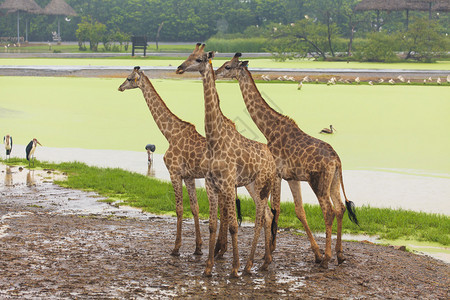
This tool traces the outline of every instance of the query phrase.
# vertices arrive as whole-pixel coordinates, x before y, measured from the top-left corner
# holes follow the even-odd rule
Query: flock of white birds
[[[353,79],[354,80],[331,77],[327,82],[327,85],[334,85],[339,82],[340,83],[350,84],[353,83],[360,84],[361,82],[360,76]],[[271,79],[268,75],[262,75],[261,78],[265,81],[270,81],[274,80],[283,81],[296,81],[295,77],[285,75],[283,76],[279,76],[275,79]],[[387,82],[392,85],[396,84],[397,82],[411,84],[411,81],[406,79],[400,74],[396,79],[390,78]],[[298,91],[303,87],[303,83],[312,82],[319,83],[319,79],[312,80],[309,76],[306,76],[300,80],[298,84]],[[369,80],[368,84],[372,86],[377,83],[380,84],[385,83],[385,79],[381,78],[376,81]],[[423,80],[423,84],[432,83],[433,81],[432,77],[428,77]],[[440,86],[443,82],[439,76],[435,81]],[[446,78],[447,84],[450,84],[450,74]]]

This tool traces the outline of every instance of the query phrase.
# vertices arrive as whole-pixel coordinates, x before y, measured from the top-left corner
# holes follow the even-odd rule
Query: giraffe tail
[[[355,206],[353,202],[349,200],[348,199],[345,192],[343,181],[342,168],[340,168],[340,181],[341,185],[345,200],[345,206],[346,206],[349,218],[352,222],[359,226],[359,224],[358,220],[356,216],[355,210]]]
[[[237,216],[238,225],[240,228],[242,221],[241,204],[240,200],[237,196],[236,199]]]
[[[273,215],[271,226],[272,242],[272,246],[274,246],[276,238],[278,227],[276,220],[276,211],[275,209],[271,209],[271,211]]]

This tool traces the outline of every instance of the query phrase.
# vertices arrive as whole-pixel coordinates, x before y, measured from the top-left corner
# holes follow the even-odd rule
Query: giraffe
[[[132,72],[118,89],[120,91],[131,89],[140,88],[150,111],[158,127],[169,143],[169,147],[164,156],[164,162],[169,172],[172,185],[174,190],[176,203],[177,227],[175,245],[171,253],[174,257],[180,255],[183,209],[182,181],[184,180],[188,193],[190,201],[190,205],[194,220],[196,236],[196,246],[194,254],[199,255],[203,254],[201,249],[202,243],[199,221],[199,210],[195,186],[195,178],[204,178],[207,170],[206,143],[206,139],[197,132],[194,125],[182,120],[172,113],[161,98],[153,86],[149,79],[139,67],[135,67]]]
[[[175,244],[174,248],[171,253],[174,256],[180,256],[179,250],[181,246],[182,220],[183,210],[182,181],[184,181],[187,189],[190,201],[190,205],[194,220],[196,235],[196,248],[194,252],[195,255],[202,255],[201,247],[202,243],[199,224],[199,211],[196,192],[195,179],[204,178],[208,170],[208,164],[206,154],[206,141],[205,137],[199,134],[193,124],[184,121],[179,118],[170,111],[151,83],[149,79],[139,67],[135,67],[132,72],[118,89],[120,91],[131,89],[140,88],[143,94],[150,111],[156,122],[158,127],[166,138],[169,143],[169,147],[164,156],[164,161],[169,172],[171,181],[175,192],[177,223],[177,230]],[[217,256],[222,256],[227,249],[226,232],[221,229],[218,240],[216,251]],[[254,197],[254,192],[251,185],[247,185],[246,188],[251,196]]]
[[[345,260],[343,253],[341,238],[343,216],[347,207],[350,220],[358,224],[354,209],[354,204],[346,198],[343,182],[341,161],[338,155],[330,145],[303,132],[293,120],[277,112],[268,105],[259,92],[248,68],[248,61],[239,61],[240,53],[236,53],[234,57],[216,70],[216,76],[226,78],[234,78],[238,80],[242,95],[248,111],[251,117],[268,142],[268,146],[275,159],[278,175],[272,193],[272,205],[276,212],[275,220],[279,219],[280,207],[281,179],[287,180],[294,199],[296,215],[303,225],[309,239],[317,263],[321,263],[322,268],[327,268],[331,255],[331,235],[334,216],[337,220],[337,233],[336,252],[339,264]],[[325,253],[323,257],[308,225],[302,202],[301,194],[300,181],[307,181],[317,197],[323,213],[326,227],[326,240]],[[345,199],[345,207],[340,197],[340,187],[342,187]]]
[[[227,208],[226,227],[229,231],[232,239],[233,251],[233,259],[231,277],[238,277],[239,259],[237,240],[238,225],[236,218],[235,204],[234,200],[236,187],[250,184],[254,190],[256,211],[254,235],[250,253],[243,273],[251,274],[256,246],[262,224],[265,229],[265,255],[264,262],[260,269],[265,271],[272,260],[270,248],[271,232],[271,223],[273,216],[267,204],[273,181],[276,175],[275,164],[267,145],[247,139],[237,131],[233,122],[224,116],[221,110],[215,84],[215,76],[211,61],[214,56],[214,52],[204,52],[205,44],[198,43],[193,52],[177,69],[176,73],[181,74],[187,71],[199,71],[202,77],[204,94],[205,114],[205,134],[207,145],[207,154],[209,158],[209,170],[205,179],[208,196],[218,193],[218,197],[210,197],[216,202],[210,201],[209,229],[210,233],[209,246],[209,253],[204,274],[211,277],[214,263],[214,257],[215,251],[214,246],[217,227],[217,201],[224,203],[218,205]]]

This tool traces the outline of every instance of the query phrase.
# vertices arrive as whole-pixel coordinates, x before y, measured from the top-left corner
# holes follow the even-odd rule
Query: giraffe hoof
[[[238,270],[233,270],[230,275],[231,278],[239,278],[240,277],[237,271]]]
[[[321,262],[320,265],[323,269],[328,269],[328,261],[325,261],[325,260]]]
[[[171,253],[172,256],[180,256],[180,254],[178,250],[173,250]]]
[[[338,255],[338,264],[342,264],[346,259],[343,255]]]
[[[203,274],[205,277],[212,277],[212,270],[208,269],[206,269]]]
[[[203,253],[201,249],[196,249],[194,253],[194,255],[203,255]]]

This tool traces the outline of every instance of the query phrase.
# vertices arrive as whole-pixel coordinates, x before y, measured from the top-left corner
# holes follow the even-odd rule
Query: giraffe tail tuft
[[[345,203],[348,213],[349,219],[354,223],[359,226],[359,223],[356,216],[355,210],[355,206],[353,202],[346,199]]]

